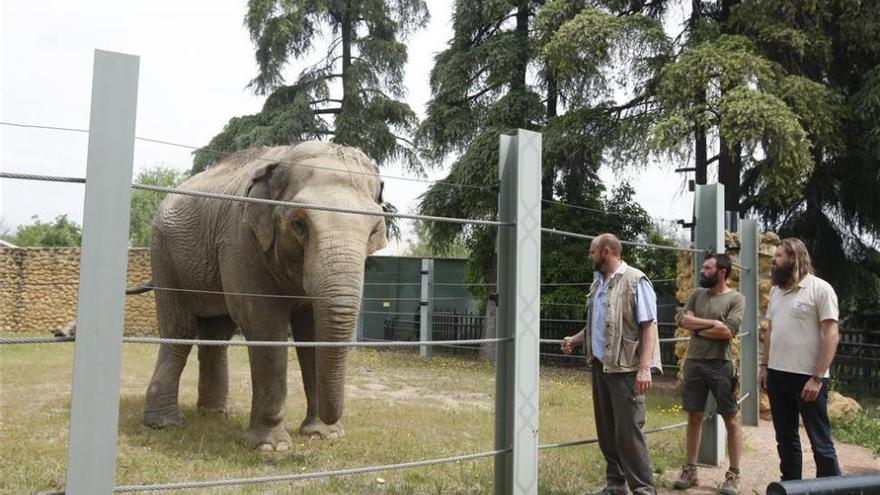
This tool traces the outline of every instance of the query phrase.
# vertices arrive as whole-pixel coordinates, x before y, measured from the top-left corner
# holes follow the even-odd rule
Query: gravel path
[[[741,494],[746,495],[756,494],[761,495],[766,494],[766,488],[768,484],[779,479],[778,457],[776,453],[776,445],[772,422],[761,420],[758,427],[744,427],[744,439],[745,447],[742,462]],[[680,492],[671,488],[672,482],[678,475],[678,468],[666,471],[658,484],[659,493],[664,494],[686,493],[690,495],[714,494],[723,481],[727,466],[726,461],[721,468],[701,467],[698,472],[700,485],[685,492]],[[880,473],[880,458],[874,457],[871,451],[866,448],[836,442],[837,453],[843,474]],[[801,441],[803,449],[804,475],[808,479],[815,477],[815,465],[805,430],[801,428]]]

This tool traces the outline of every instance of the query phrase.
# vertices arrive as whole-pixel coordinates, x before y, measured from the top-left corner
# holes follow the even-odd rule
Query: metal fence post
[[[364,334],[364,327],[365,319],[363,311],[363,307],[361,307],[358,318],[355,330],[352,335],[352,341],[359,342],[363,340]],[[351,349],[352,351],[357,349],[356,347]]]
[[[496,375],[496,412],[495,449],[512,449],[512,453],[502,454],[495,457],[495,493],[506,495],[537,495],[538,486],[539,354],[541,209],[541,134],[519,129],[515,136],[500,136],[499,175],[500,184],[499,205],[499,220],[506,222],[516,222],[516,227],[498,227],[498,306],[497,337],[512,337],[514,341],[500,343],[497,348]]]
[[[742,403],[742,419],[744,424],[758,427],[760,398],[758,378],[759,330],[758,322],[759,288],[758,228],[757,219],[742,220],[740,234],[740,261],[743,268],[740,274],[740,289],[745,298],[745,311],[742,328],[743,332],[749,333],[740,339],[740,349],[741,394],[749,394]]]
[[[421,263],[421,285],[420,308],[420,342],[427,342],[432,340],[432,326],[433,302],[433,285],[434,263],[434,259],[423,259]],[[420,346],[420,356],[428,359],[431,355],[431,346],[425,345]]]
[[[695,201],[695,214],[696,218],[695,233],[695,247],[705,252],[714,253],[725,253],[724,234],[724,186],[720,184],[697,185]],[[702,429],[702,439],[698,456],[698,462],[705,465],[718,466],[724,458],[726,439],[726,433],[716,413],[716,401],[710,394],[707,403],[705,412],[708,418],[704,423]],[[699,271],[705,257],[704,253],[694,253],[695,281],[699,280]]]
[[[119,395],[131,188],[139,66],[139,57],[97,50],[94,59],[87,169],[85,193],[77,325],[70,421],[66,494],[111,494],[114,486],[117,442]]]

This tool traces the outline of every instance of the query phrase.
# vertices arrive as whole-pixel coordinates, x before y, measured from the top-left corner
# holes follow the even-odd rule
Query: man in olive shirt
[[[734,495],[739,493],[739,466],[741,454],[741,424],[739,419],[736,392],[738,374],[731,354],[730,343],[739,331],[744,314],[745,299],[743,295],[726,284],[732,268],[731,259],[725,254],[707,255],[700,270],[700,287],[691,294],[678,325],[693,332],[688,348],[684,370],[683,397],[683,409],[688,412],[687,441],[687,461],[674,485],[676,489],[686,489],[698,484],[696,469],[696,464],[701,437],[703,416],[708,393],[712,393],[717,403],[717,412],[723,417],[728,433],[728,446],[730,465],[720,492],[724,495]]]

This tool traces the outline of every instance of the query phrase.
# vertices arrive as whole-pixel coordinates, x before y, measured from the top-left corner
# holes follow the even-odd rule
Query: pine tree
[[[729,29],[749,38],[760,53],[774,63],[782,77],[781,97],[800,118],[809,144],[810,172],[804,177],[797,177],[802,185],[801,194],[789,201],[761,202],[760,176],[775,167],[775,156],[769,155],[757,168],[743,175],[743,202],[757,211],[769,226],[784,235],[802,238],[808,245],[818,272],[835,286],[841,298],[841,307],[845,314],[864,316],[872,311],[876,322],[880,322],[875,302],[880,298],[880,205],[876,198],[880,185],[880,4],[843,0],[799,2],[788,0],[772,1],[764,0],[744,3],[733,10]]]
[[[413,171],[421,171],[421,163],[413,147],[412,136],[418,124],[417,116],[403,100],[405,93],[403,80],[407,54],[405,39],[412,31],[425,25],[429,14],[424,0],[249,0],[245,22],[254,43],[259,72],[249,85],[257,94],[268,95],[262,110],[258,114],[232,118],[221,132],[204,148],[196,153],[192,172],[198,172],[229,152],[261,145],[283,145],[309,139],[330,139],[334,142],[357,147],[380,164],[401,160]],[[293,84],[285,84],[284,69],[292,61],[301,60],[313,50],[324,50],[326,54],[316,65],[302,70]],[[317,46],[322,34],[329,38],[328,46]]]
[[[497,218],[497,193],[498,135],[522,128],[543,132],[543,223],[548,227],[581,232],[614,231],[629,239],[648,235],[652,225],[644,210],[633,203],[631,188],[624,186],[607,195],[596,173],[606,152],[632,149],[621,144],[630,140],[628,128],[644,126],[652,117],[641,95],[621,105],[614,104],[605,70],[621,51],[593,36],[593,44],[582,48],[584,30],[605,29],[604,33],[628,43],[625,50],[642,55],[632,72],[647,76],[655,71],[656,55],[666,45],[656,19],[664,2],[609,2],[601,8],[587,8],[587,2],[575,0],[478,2],[458,0],[453,15],[454,34],[447,49],[437,56],[431,79],[432,99],[425,119],[419,129],[417,142],[428,160],[436,162],[455,155],[449,175],[424,194],[419,209],[426,214],[491,219]],[[471,252],[468,264],[469,281],[495,285],[495,229],[439,224],[429,225],[428,233],[435,244],[442,246],[462,238]],[[589,280],[591,268],[584,261],[587,243],[544,236],[541,250],[554,253],[541,268],[548,281]],[[553,288],[542,291],[546,316],[575,315],[579,311],[554,309],[550,303],[581,303],[585,288]],[[487,336],[492,336],[493,301],[487,303]],[[633,215],[606,214],[603,210],[617,208],[620,201]],[[565,202],[596,210],[588,214],[554,203]],[[476,295],[486,297],[488,290],[475,290]]]

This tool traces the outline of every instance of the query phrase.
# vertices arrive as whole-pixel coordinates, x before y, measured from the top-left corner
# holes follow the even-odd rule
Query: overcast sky
[[[84,129],[88,128],[93,57],[95,48],[140,55],[139,99],[136,132],[138,136],[200,146],[206,144],[231,117],[259,112],[263,101],[244,87],[257,74],[252,45],[243,24],[246,2],[222,0],[156,0],[141,2],[114,0],[3,0],[0,4],[0,121]],[[3,171],[84,177],[86,168],[87,134],[0,126],[0,167]],[[45,222],[63,213],[81,224],[84,186],[79,185],[0,180],[0,217],[7,228],[30,222],[34,214]],[[654,216],[668,219],[689,218],[693,199],[683,188],[684,176],[673,172],[674,165],[656,165],[618,175],[604,168],[601,175],[609,189],[621,180],[629,180],[636,189],[638,201]],[[443,49],[451,34],[451,0],[427,0],[432,19],[428,27],[411,37],[407,74],[408,102],[421,116],[430,97],[428,79],[434,55]],[[191,167],[190,150],[136,141],[134,161],[135,175],[141,170],[159,165],[185,170]],[[391,180],[386,181],[386,198],[403,211],[412,211],[427,185]],[[404,246],[390,245],[382,254],[397,254]],[[404,175],[402,170],[389,167],[382,171],[389,175]],[[433,180],[445,176],[443,170],[428,171]],[[294,63],[287,72],[293,76],[304,64]]]

